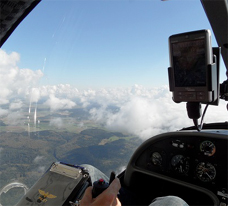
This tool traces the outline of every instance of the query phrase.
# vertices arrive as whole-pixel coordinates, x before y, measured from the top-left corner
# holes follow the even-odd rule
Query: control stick
[[[116,177],[115,172],[111,172],[109,183],[107,181],[106,183],[104,179],[100,179],[94,182],[93,185],[92,193],[92,197],[95,198],[105,190],[108,188],[111,183],[115,178]]]

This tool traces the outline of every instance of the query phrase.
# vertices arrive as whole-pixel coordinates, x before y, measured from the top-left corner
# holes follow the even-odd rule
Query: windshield
[[[53,162],[60,161],[71,164],[91,164],[98,168],[108,176],[113,169],[118,173],[124,170],[133,152],[143,141],[159,133],[176,130],[192,125],[192,120],[188,119],[184,103],[175,104],[169,91],[167,70],[169,66],[168,37],[173,34],[202,29],[211,29],[201,4],[198,0],[188,1],[137,1],[132,0],[118,1],[55,1],[43,0],[17,28],[0,50],[0,82],[1,86],[0,101],[0,156],[1,166],[0,171],[1,205],[14,205],[26,189],[31,187]],[[227,121],[225,103],[221,101],[219,107],[209,107],[205,118],[205,122]],[[221,81],[225,80],[225,66],[221,64]],[[215,39],[212,33],[212,46],[217,46]]]

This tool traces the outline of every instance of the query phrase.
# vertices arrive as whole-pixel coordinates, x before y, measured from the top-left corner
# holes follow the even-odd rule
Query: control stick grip
[[[107,182],[106,183],[104,179],[99,179],[99,180],[94,182],[93,185],[92,193],[92,197],[95,198],[100,194],[106,189],[110,186],[109,185]]]
[[[116,175],[114,171],[112,171],[110,175],[109,184],[107,181],[106,183],[104,179],[99,179],[99,180],[94,182],[93,185],[92,193],[92,197],[95,198],[100,194],[106,189],[107,189],[114,179],[115,179]]]

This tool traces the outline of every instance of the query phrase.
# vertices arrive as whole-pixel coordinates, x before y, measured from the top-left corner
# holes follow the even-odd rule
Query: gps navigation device
[[[209,30],[200,30],[191,32],[173,35],[169,37],[170,64],[169,73],[170,90],[173,94],[173,100],[176,102],[198,102],[207,103],[214,102],[217,98],[217,85],[216,56],[214,58],[211,43],[211,34]]]

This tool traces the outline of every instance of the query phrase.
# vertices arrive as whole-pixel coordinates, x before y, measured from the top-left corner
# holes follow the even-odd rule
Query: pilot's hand
[[[93,199],[92,196],[92,187],[88,187],[86,190],[84,195],[81,201],[80,202],[80,206],[121,206],[121,204],[118,198],[117,199],[117,195],[121,187],[120,182],[118,178],[115,178],[114,180],[107,189],[100,194],[100,195]]]

